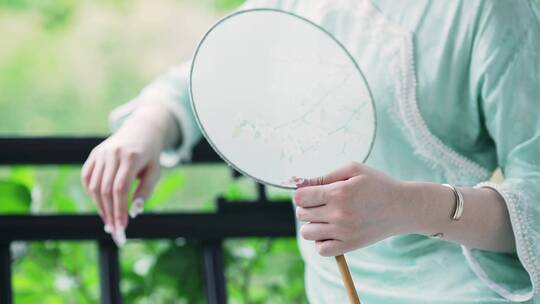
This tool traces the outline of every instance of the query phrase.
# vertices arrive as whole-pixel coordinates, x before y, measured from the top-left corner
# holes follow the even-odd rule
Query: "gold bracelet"
[[[461,217],[463,212],[464,206],[464,201],[462,193],[455,187],[449,184],[443,184],[441,185],[449,188],[453,191],[455,198],[455,205],[456,205],[454,213],[452,217],[452,220],[458,221]]]

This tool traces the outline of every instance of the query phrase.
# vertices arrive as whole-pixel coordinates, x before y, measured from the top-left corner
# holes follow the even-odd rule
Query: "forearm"
[[[461,218],[457,221],[450,219],[455,209],[455,198],[451,189],[438,184],[414,182],[403,183],[406,203],[411,206],[409,215],[413,220],[411,227],[412,232],[427,235],[443,234],[443,239],[461,244],[473,248],[499,252],[515,253],[515,241],[506,205],[503,200],[496,192],[486,188],[475,188],[459,187],[458,190],[463,194],[464,204],[464,210]]]
[[[173,116],[170,112],[167,107],[159,103],[144,103],[134,111],[125,122],[119,131],[120,132],[127,130],[132,134],[139,134],[138,130],[142,131],[150,136],[155,136],[161,146],[160,149],[164,149],[176,146],[181,142],[181,131]]]

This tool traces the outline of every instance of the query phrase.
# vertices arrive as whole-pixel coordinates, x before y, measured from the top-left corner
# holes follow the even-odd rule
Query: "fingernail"
[[[144,210],[144,199],[140,198],[136,198],[133,202],[133,203],[129,211],[129,214],[131,218],[135,218],[137,215],[141,214]]]
[[[300,186],[304,184],[306,181],[306,179],[302,178],[296,178],[295,181],[296,186]]]
[[[143,209],[141,208],[135,207],[137,206],[132,206],[129,211],[129,214],[132,219],[136,218],[137,216],[143,212]]]
[[[105,224],[104,227],[104,231],[109,234],[112,233],[113,229],[111,225],[107,224]]]
[[[133,202],[134,205],[141,207],[143,207],[144,203],[144,199],[139,197],[140,198],[135,198]]]
[[[126,242],[126,238],[124,229],[120,229],[122,228],[118,229],[117,229],[116,233],[116,237],[114,238],[116,243],[118,247],[122,247]]]

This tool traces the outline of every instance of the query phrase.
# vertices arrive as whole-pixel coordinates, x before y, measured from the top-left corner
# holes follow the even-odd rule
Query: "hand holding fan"
[[[237,12],[222,19],[208,31],[200,43],[193,58],[190,87],[193,110],[204,136],[222,158],[238,171],[264,184],[291,189],[295,189],[294,176],[309,177],[321,176],[352,161],[364,162],[372,147],[376,126],[374,105],[368,86],[357,64],[348,52],[333,36],[317,25],[306,19],[287,12],[271,9],[253,9]],[[360,303],[343,255],[336,257],[351,303]]]

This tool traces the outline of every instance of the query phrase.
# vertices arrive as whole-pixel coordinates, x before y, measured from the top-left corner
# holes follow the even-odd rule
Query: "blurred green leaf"
[[[10,214],[29,213],[32,199],[30,191],[25,185],[17,182],[8,181],[0,180],[0,213],[6,214]]]
[[[99,299],[99,285],[97,279],[97,249],[95,245],[85,242],[80,243],[64,242],[35,242],[28,245],[23,256],[16,257],[13,267],[13,285],[15,293],[15,303],[96,303]]]
[[[161,179],[149,200],[145,204],[145,209],[151,209],[155,207],[165,203],[169,199],[184,185],[186,176],[182,170],[175,170]]]
[[[75,213],[78,209],[77,205],[74,199],[70,194],[70,183],[72,175],[70,170],[66,168],[59,168],[56,175],[52,180],[52,184],[48,185],[48,189],[50,192],[50,198],[55,204],[55,208],[57,212],[62,213]]]
[[[226,240],[225,247],[227,269],[226,274],[228,285],[228,293],[232,303],[306,303],[303,277],[304,265],[297,248],[296,239],[248,239],[246,240]]]
[[[10,181],[16,182],[22,184],[28,188],[28,189],[32,189],[34,187],[35,181],[35,176],[34,171],[31,167],[25,166],[17,166],[12,168],[11,167],[9,178]]]
[[[122,289],[126,303],[205,303],[201,271],[201,256],[200,248],[197,243],[180,241],[150,241],[129,243],[122,249]]]
[[[186,303],[204,303],[202,276],[201,275],[201,252],[199,247],[191,245],[172,246],[158,256],[155,264],[150,273],[151,278],[157,286],[169,286],[176,290],[177,295],[185,297],[189,301]]]

